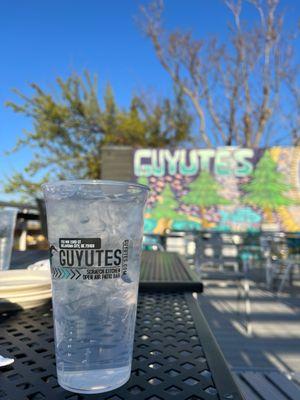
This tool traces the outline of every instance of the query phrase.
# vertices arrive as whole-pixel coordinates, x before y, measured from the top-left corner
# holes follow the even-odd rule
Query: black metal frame
[[[170,281],[172,282],[166,281],[141,281],[139,285],[139,292],[148,292],[153,290],[156,292],[176,292],[180,293],[185,292],[196,292],[203,293],[203,286],[202,282],[184,282],[184,284],[179,281]]]
[[[194,320],[197,332],[200,337],[203,345],[206,358],[210,367],[214,372],[214,382],[221,399],[232,400],[242,399],[243,398],[239,389],[228,367],[228,365],[218,344],[203,314],[199,305],[190,297],[192,296],[186,294],[186,298],[192,312],[197,316]]]

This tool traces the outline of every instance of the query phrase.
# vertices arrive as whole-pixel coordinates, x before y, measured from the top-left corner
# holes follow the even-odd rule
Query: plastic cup
[[[90,181],[79,180],[50,183],[42,186],[46,203],[52,280],[53,303],[57,375],[59,384],[67,390],[80,393],[100,393],[114,389],[124,384],[130,378],[136,314],[138,288],[143,229],[143,216],[148,190],[146,186],[126,182],[108,181]]]
[[[0,270],[8,270],[10,266],[11,256],[13,246],[14,232],[17,212],[18,210],[14,208],[5,208],[0,210]]]

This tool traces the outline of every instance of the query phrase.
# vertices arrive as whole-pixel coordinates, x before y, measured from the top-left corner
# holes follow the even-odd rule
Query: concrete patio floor
[[[240,307],[238,307],[236,286],[234,282],[210,281],[206,279],[204,293],[200,300],[202,309],[219,344],[230,366],[235,370],[279,370],[285,372],[300,372],[300,296],[284,293],[277,297],[268,291],[263,289],[252,283],[251,288],[251,320],[253,333],[250,337],[245,330],[244,309],[244,303],[240,302]],[[238,308],[242,312],[237,313]]]

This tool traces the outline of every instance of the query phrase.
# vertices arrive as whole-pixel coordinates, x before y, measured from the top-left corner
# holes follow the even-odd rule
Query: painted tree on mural
[[[147,177],[142,177],[144,176],[140,177],[139,177],[137,181],[139,184],[148,186],[148,181]]]
[[[154,207],[150,212],[151,218],[158,220],[158,223],[156,229],[157,232],[162,232],[166,230],[164,229],[170,228],[170,225],[173,220],[179,220],[184,216],[179,214],[176,210],[179,206],[178,202],[172,189],[170,184],[166,184],[165,188],[164,188],[159,197],[159,199]]]
[[[251,179],[249,183],[243,185],[242,187],[246,194],[243,196],[243,203],[259,207],[264,211],[267,222],[272,222],[272,212],[281,206],[288,206],[294,204],[294,201],[286,196],[286,193],[291,189],[291,185],[286,183],[286,176],[277,170],[277,165],[270,155],[269,151],[266,151],[259,161],[254,171],[251,175]]]
[[[189,186],[190,191],[180,199],[186,204],[194,205],[199,207],[201,215],[203,227],[207,227],[209,224],[206,218],[206,209],[213,206],[222,205],[227,205],[231,203],[229,201],[219,194],[221,187],[219,183],[212,177],[210,173],[206,171],[202,171],[198,176]]]
[[[155,206],[152,210],[151,213],[151,217],[155,219],[162,219],[160,218],[172,219],[176,218],[177,215],[176,208],[178,208],[178,203],[174,194],[171,188],[170,184],[167,184],[161,193],[159,197],[160,197]]]

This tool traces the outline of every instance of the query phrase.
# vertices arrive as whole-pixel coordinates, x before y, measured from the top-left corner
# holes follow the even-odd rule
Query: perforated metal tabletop
[[[52,313],[50,304],[41,308],[0,315],[0,349],[2,354],[15,356],[15,364],[0,370],[0,400],[59,400],[63,399],[76,400],[90,399],[107,400],[169,400],[173,399],[188,400],[238,400],[242,398],[219,349],[214,340],[196,300],[191,293],[141,293],[139,297],[132,374],[129,382],[117,390],[99,395],[80,395],[69,392],[59,387],[56,378],[53,336]]]
[[[115,391],[100,395],[80,395],[68,392],[59,387],[56,378],[51,304],[42,308],[0,315],[0,353],[7,356],[12,355],[17,359],[13,365],[0,370],[0,400],[17,400],[66,399],[77,400],[88,399],[111,400],[168,400],[172,399],[189,400],[237,400],[242,398],[201,311],[197,300],[193,297],[192,292],[202,292],[202,284],[178,254],[164,252],[160,253],[144,252],[142,260],[140,290],[135,338],[135,345],[131,377],[129,382]],[[34,262],[26,251],[19,260],[19,264]],[[46,254],[39,254],[39,258],[45,258]]]
[[[156,291],[160,290],[164,292],[168,291],[188,291],[203,292],[203,285],[196,273],[193,272],[184,258],[177,253],[173,252],[162,252],[144,251],[142,254],[141,270],[140,275],[140,291],[147,291],[153,289]]]

